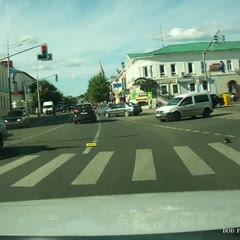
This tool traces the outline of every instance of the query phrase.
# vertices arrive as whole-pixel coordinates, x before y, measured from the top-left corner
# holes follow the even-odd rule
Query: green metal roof
[[[142,57],[149,56],[149,53],[145,52],[146,53],[135,53],[127,54],[130,58],[131,59],[139,57]]]
[[[186,53],[203,52],[206,50],[209,44],[208,42],[200,42],[196,43],[190,43],[180,44],[170,45],[154,51],[145,53],[137,53],[127,54],[127,56],[131,59],[139,57],[145,57],[159,55],[163,54],[182,53]],[[218,43],[212,43],[212,44],[208,49],[208,51],[223,51],[240,50],[240,41],[230,41],[232,42]]]

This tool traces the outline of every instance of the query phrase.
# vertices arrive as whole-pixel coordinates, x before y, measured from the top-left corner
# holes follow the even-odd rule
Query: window
[[[149,69],[150,77],[153,77],[153,66],[151,64]]]
[[[209,100],[208,95],[204,94],[203,95],[199,95],[195,96],[194,97],[196,103],[205,102],[209,102]]]
[[[164,65],[160,65],[160,77],[165,76],[165,66]]]
[[[188,63],[188,71],[189,73],[193,73],[193,63]]]
[[[161,86],[162,94],[167,94],[167,87],[168,86],[165,85]]]
[[[191,93],[193,91],[195,91],[195,83],[190,83],[190,89]]]
[[[187,97],[184,99],[183,100],[180,105],[188,105],[193,103],[192,98],[193,97]]]
[[[3,97],[3,108],[6,109],[7,107],[6,108],[7,103],[6,105],[6,99],[7,101],[6,97]]]
[[[17,80],[14,84],[14,90],[17,91],[18,89],[18,84]]]
[[[232,71],[232,65],[231,60],[227,60],[227,69],[228,71]]]
[[[176,65],[175,64],[171,64],[171,73],[172,75],[176,75]]]
[[[146,66],[144,67],[143,68],[143,75],[144,77],[148,77],[148,70]]]
[[[178,85],[173,85],[173,93],[178,93]]]

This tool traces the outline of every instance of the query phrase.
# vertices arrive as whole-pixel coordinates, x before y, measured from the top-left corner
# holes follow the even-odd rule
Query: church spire
[[[106,77],[105,76],[105,75],[102,65],[100,60],[98,70],[98,75]]]

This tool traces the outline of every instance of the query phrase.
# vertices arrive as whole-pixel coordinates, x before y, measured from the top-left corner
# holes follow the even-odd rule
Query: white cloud
[[[85,62],[85,60],[83,59],[65,59],[61,60],[58,60],[58,64],[59,66],[72,67],[78,67],[82,66]]]
[[[44,42],[48,43],[49,53],[53,53],[53,61],[41,62],[37,61],[37,55],[41,51],[40,47],[16,56],[11,59],[17,67],[36,77],[37,66],[41,65],[48,68],[41,71],[41,76],[57,72],[62,79],[78,79],[85,80],[85,86],[90,77],[97,73],[98,63],[102,62],[105,72],[108,77],[116,72],[115,68],[120,68],[120,62],[125,61],[126,53],[152,51],[162,47],[161,37],[165,46],[173,43],[197,41],[209,41],[218,29],[226,36],[226,40],[240,40],[240,32],[238,27],[240,2],[236,0],[229,0],[227,4],[222,4],[217,0],[208,1],[206,0],[198,1],[186,0],[182,1],[152,0],[147,5],[145,0],[128,0],[114,1],[110,0],[94,1],[87,1],[75,0],[67,1],[51,0],[34,1],[26,0],[22,1],[18,0],[0,1],[0,9],[3,9],[0,18],[1,37],[0,42],[0,56],[6,56],[4,46],[8,37],[11,44],[30,38],[20,47],[9,51],[14,53]],[[65,87],[69,91],[67,80]],[[159,31],[162,27],[162,37]],[[223,17],[228,13],[228,17]]]
[[[203,25],[197,28],[183,28],[175,27],[171,29],[165,29],[161,31],[163,32],[154,32],[146,33],[144,37],[148,40],[158,40],[162,39],[165,41],[177,42],[192,41],[203,41],[201,40],[207,41],[216,33],[219,28],[221,32],[225,34],[231,33],[235,33],[239,32],[240,28],[240,27],[223,24],[218,24],[209,22],[205,22]]]

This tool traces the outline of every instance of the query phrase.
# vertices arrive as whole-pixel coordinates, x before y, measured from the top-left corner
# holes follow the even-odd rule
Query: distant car
[[[106,110],[104,115],[107,117],[116,116],[124,116],[137,115],[142,112],[142,107],[140,105],[129,102],[127,103],[121,103],[114,105],[113,105],[108,109]]]
[[[213,109],[214,108],[218,107],[216,106],[221,106],[225,104],[224,99],[220,97],[215,94],[210,94],[212,102]]]
[[[82,104],[77,104],[73,111],[73,122],[76,124],[81,122],[88,121],[96,122],[97,120],[97,118],[95,110],[92,104],[90,103],[80,103]]]
[[[110,106],[106,104],[107,105],[102,105],[97,107],[96,110],[96,114],[99,116],[104,115],[106,111],[106,110],[110,108]]]
[[[13,110],[9,112],[8,111],[7,117],[5,119],[5,123],[7,127],[29,127],[30,125],[30,118],[27,112],[20,110]]]
[[[0,118],[0,148],[3,147],[4,143],[4,140],[6,140],[8,135],[8,133],[4,119]]]

